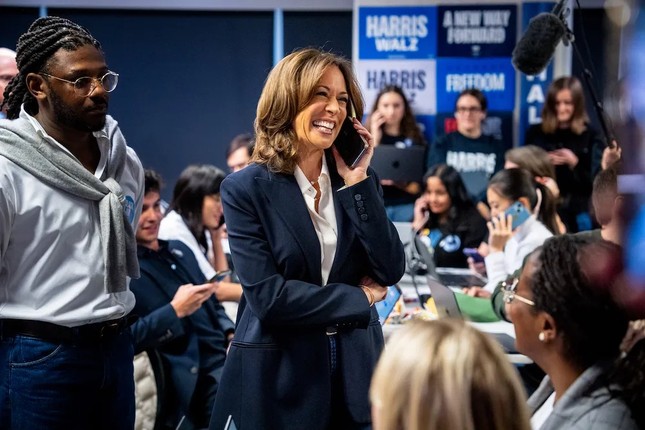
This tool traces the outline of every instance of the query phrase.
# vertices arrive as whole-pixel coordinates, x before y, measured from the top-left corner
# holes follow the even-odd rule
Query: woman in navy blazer
[[[259,101],[255,123],[256,143],[251,165],[227,177],[221,187],[225,214],[233,260],[244,290],[243,306],[217,395],[210,428],[221,430],[231,415],[237,429],[323,429],[336,428],[367,429],[371,428],[368,395],[370,377],[384,342],[374,302],[384,299],[387,285],[397,283],[404,273],[404,252],[395,227],[387,220],[378,179],[368,166],[373,152],[371,134],[355,119],[354,127],[370,144],[361,160],[352,170],[344,163],[332,145],[346,116],[351,99],[360,118],[363,107],[362,97],[350,64],[346,59],[315,49],[303,49],[286,56],[270,73]]]

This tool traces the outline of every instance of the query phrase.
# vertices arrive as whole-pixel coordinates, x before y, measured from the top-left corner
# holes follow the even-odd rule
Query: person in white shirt
[[[163,240],[178,240],[184,243],[193,253],[206,279],[210,280],[215,274],[230,269],[222,245],[221,237],[223,222],[220,192],[220,185],[225,175],[223,171],[212,165],[192,165],[184,169],[174,187],[172,199],[167,212],[160,225],[159,238]],[[231,282],[229,276],[218,282],[215,293],[219,301],[239,302],[242,292],[241,285]]]
[[[481,297],[490,297],[497,284],[505,280],[522,265],[524,258],[547,239],[559,231],[556,219],[555,203],[552,195],[543,184],[536,182],[528,171],[516,168],[500,170],[491,178],[487,190],[487,197],[491,212],[491,219],[488,223],[489,235],[486,251],[480,251],[485,257],[485,265],[488,281],[484,288],[474,287],[467,290],[469,294]],[[520,218],[524,221],[518,224],[514,219],[518,214],[505,213],[514,203],[519,203],[518,209],[526,214]]]
[[[134,151],[127,146],[116,122],[107,113],[110,92],[116,88],[119,76],[108,69],[100,43],[84,28],[66,19],[55,17],[38,18],[19,40],[17,48],[18,75],[6,89],[7,120],[0,120],[0,382],[0,428],[131,429],[134,423],[133,348],[128,315],[134,305],[134,297],[128,287],[130,277],[139,277],[134,231],[140,214],[143,195],[143,168]]]

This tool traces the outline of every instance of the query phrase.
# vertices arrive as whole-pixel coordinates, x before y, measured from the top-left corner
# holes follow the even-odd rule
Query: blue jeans
[[[121,334],[105,341],[88,344],[58,344],[24,336],[8,337],[0,340],[0,428],[15,430],[45,429],[78,430],[83,429],[132,430],[135,416],[133,371],[133,344],[130,331],[126,330]]]

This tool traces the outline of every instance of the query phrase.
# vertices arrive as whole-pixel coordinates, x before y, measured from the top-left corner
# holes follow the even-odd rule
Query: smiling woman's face
[[[204,197],[202,209],[202,221],[205,227],[209,229],[214,229],[220,227],[220,222],[223,212],[223,210],[221,202],[221,198],[219,194],[209,195]]]
[[[315,90],[312,100],[296,117],[293,124],[297,139],[300,145],[314,149],[324,150],[330,147],[338,135],[342,124],[347,114],[348,94],[343,74],[337,66],[331,66],[326,69]]]

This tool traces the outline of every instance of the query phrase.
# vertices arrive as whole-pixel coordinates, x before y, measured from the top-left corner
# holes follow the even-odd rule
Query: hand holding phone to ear
[[[489,231],[489,239],[488,243],[490,252],[503,252],[505,245],[512,236],[513,232],[512,226],[513,218],[511,215],[507,215],[500,217],[493,217],[487,224]]]

